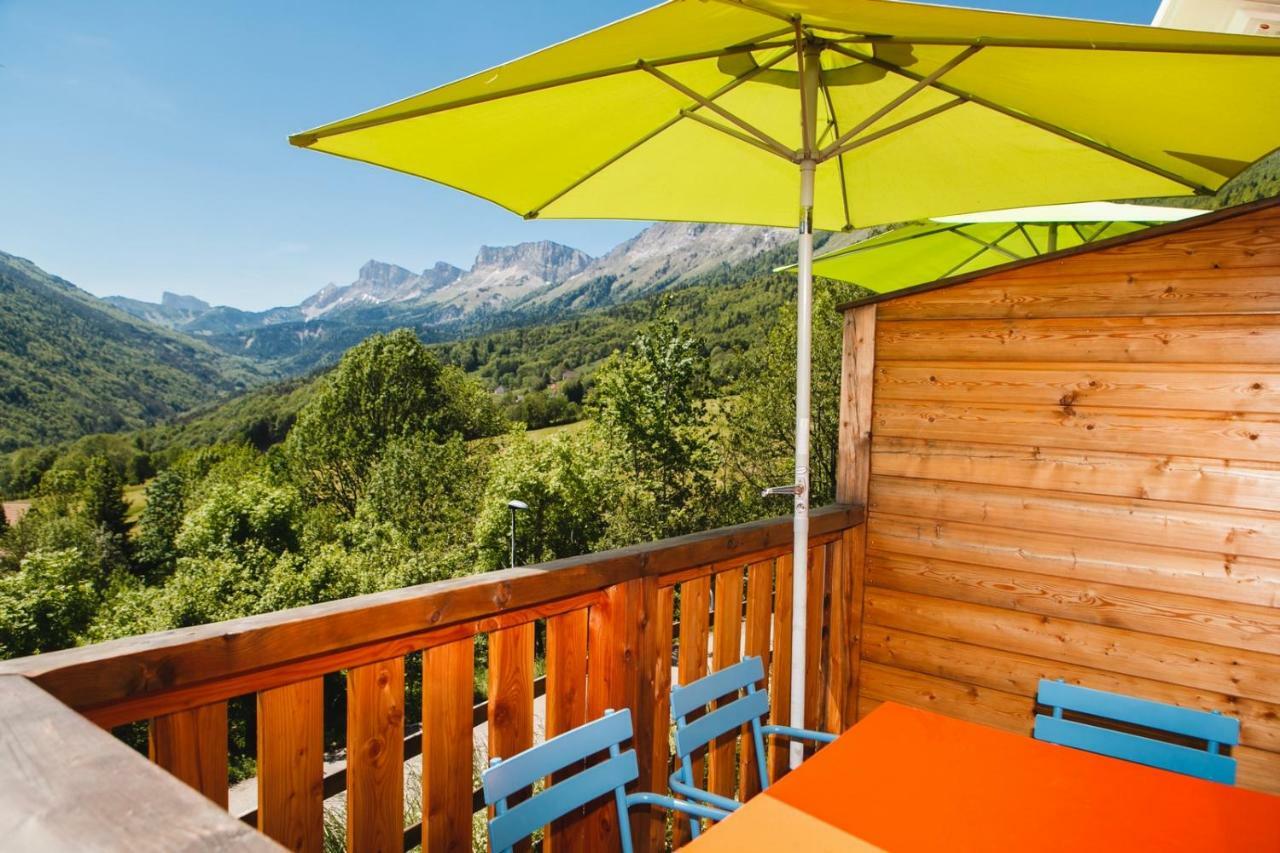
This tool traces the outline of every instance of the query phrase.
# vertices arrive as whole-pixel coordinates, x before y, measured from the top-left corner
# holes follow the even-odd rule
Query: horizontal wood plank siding
[[[1280,203],[1183,230],[1004,271],[878,303],[860,671],[856,713],[862,717],[883,701],[897,701],[1029,735],[1039,678],[1053,678],[1236,716],[1242,723],[1238,785],[1280,793]]]

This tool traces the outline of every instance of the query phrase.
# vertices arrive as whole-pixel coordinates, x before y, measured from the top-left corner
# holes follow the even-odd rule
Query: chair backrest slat
[[[629,740],[632,735],[632,721],[630,709],[622,709],[566,733],[550,739],[538,746],[511,757],[486,770],[483,780],[485,801],[488,805],[521,790],[567,766]]]
[[[1236,760],[1217,753],[1217,746],[1233,746],[1239,743],[1239,721],[1231,717],[1044,679],[1039,684],[1038,701],[1054,709],[1053,716],[1037,715],[1033,733],[1035,738],[1227,784],[1235,782]],[[1062,717],[1064,711],[1207,741],[1208,749],[1196,748]]]
[[[673,686],[671,692],[671,705],[673,717],[678,718],[684,716],[697,709],[703,708],[712,702],[728,694],[733,693],[760,682],[763,678],[763,666],[760,657],[754,656],[702,678],[687,686]]]
[[[1228,745],[1236,745],[1239,739],[1239,721],[1235,718],[1046,679],[1040,682],[1038,699],[1043,704],[1081,713]]]
[[[627,750],[545,789],[529,799],[507,809],[505,813],[493,818],[489,826],[492,849],[496,851],[506,850],[522,839],[556,819],[596,799],[611,793],[638,778],[638,766],[634,750]]]
[[[744,724],[768,714],[770,701],[767,693],[758,691],[739,698],[683,726],[677,727],[676,738],[676,753],[685,756],[726,732],[739,730]]]
[[[1236,772],[1234,759],[1202,750],[1069,720],[1041,715],[1036,718],[1035,735],[1039,739],[1167,770],[1227,784],[1234,784]]]

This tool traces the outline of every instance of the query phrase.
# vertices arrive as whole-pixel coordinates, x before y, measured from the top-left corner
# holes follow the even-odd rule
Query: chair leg
[[[692,770],[692,755],[689,755],[687,760],[682,760],[682,765],[681,770],[686,784],[692,787],[694,784]],[[701,829],[701,823],[699,818],[692,814],[688,816],[690,824],[690,834],[691,840],[699,837]]]
[[[617,788],[614,793],[617,806],[619,825],[618,829],[622,853],[633,853],[633,841],[625,792],[625,788]]]

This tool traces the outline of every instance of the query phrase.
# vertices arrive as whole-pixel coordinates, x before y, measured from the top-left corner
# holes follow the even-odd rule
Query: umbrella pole
[[[813,228],[813,216],[816,161],[816,126],[820,65],[820,48],[810,42],[801,50],[801,129],[803,157],[800,162],[800,213],[798,251],[795,429],[795,488],[793,518],[793,564],[790,720],[792,726],[805,727],[807,624],[807,562],[809,531],[809,494]],[[803,758],[803,744],[794,740],[790,743],[789,764],[792,769],[799,766]]]
[[[812,219],[815,169],[814,161],[806,160],[801,163],[801,220],[799,228],[796,351],[795,489],[793,523],[792,668],[790,704],[791,726],[805,726],[805,699],[807,632],[807,563],[809,528],[808,500],[809,492],[812,294],[812,271],[813,249]],[[793,740],[790,745],[790,767],[797,768],[803,759],[803,743]]]

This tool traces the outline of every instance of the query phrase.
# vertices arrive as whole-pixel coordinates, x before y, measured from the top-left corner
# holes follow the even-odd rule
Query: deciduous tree
[[[620,465],[629,483],[617,521],[617,537],[631,540],[657,538],[687,532],[705,520],[705,512],[712,502],[710,445],[704,395],[707,389],[707,360],[702,341],[682,328],[662,310],[637,333],[624,352],[615,352],[600,369],[589,405],[607,443],[610,464]]]
[[[348,352],[300,413],[286,443],[286,450],[301,487],[314,500],[334,503],[348,518],[354,515],[386,446],[421,432],[442,439],[454,433],[470,438],[494,428],[493,404],[458,371],[448,371],[409,329],[372,336]]]

